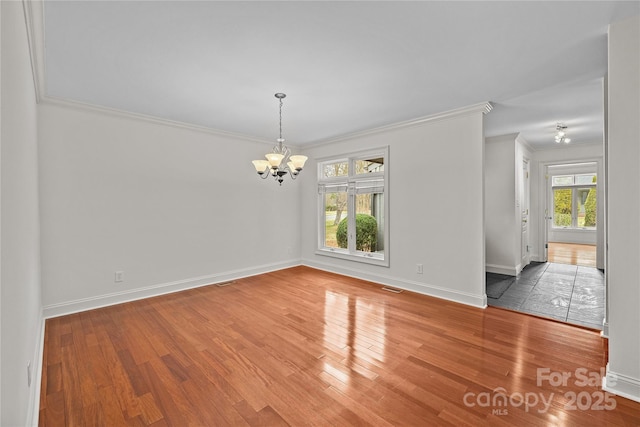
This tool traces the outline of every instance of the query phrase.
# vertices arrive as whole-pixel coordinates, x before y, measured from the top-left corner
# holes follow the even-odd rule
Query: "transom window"
[[[342,157],[321,160],[318,164],[318,191],[319,199],[318,254],[388,266],[388,207],[386,202],[385,191],[388,195],[387,180],[387,171],[388,147],[370,151],[357,153]]]
[[[597,190],[596,185],[597,177],[595,173],[588,174],[560,175],[552,176],[553,208],[553,228],[596,229],[597,199]]]

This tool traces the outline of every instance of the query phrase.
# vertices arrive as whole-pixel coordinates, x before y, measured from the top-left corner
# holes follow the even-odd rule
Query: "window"
[[[319,225],[318,254],[381,265],[388,266],[388,208],[385,195],[389,191],[386,185],[388,169],[386,162],[388,158],[388,147],[354,154],[345,157],[321,160],[318,165]]]
[[[552,177],[553,207],[553,228],[596,229],[597,201],[596,174],[590,174],[562,175]]]

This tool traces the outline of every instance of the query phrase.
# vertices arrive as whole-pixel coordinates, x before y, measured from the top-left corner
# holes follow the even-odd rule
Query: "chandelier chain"
[[[282,98],[279,98],[279,136],[281,143],[282,141],[282,112],[283,102]]]

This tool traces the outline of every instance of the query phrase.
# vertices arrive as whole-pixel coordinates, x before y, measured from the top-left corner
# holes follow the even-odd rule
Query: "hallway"
[[[505,308],[535,315],[551,318],[565,322],[601,330],[604,317],[605,298],[604,273],[594,267],[590,267],[552,263],[531,263],[516,277],[490,273],[486,273],[486,279],[488,299],[488,305]],[[497,288],[498,292],[492,294],[498,298],[491,298],[489,290]]]

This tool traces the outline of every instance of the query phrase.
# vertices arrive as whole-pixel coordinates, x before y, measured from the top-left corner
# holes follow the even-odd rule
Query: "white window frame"
[[[595,175],[597,180],[597,173],[576,173],[572,174],[566,173],[551,176],[551,208],[552,217],[555,217],[555,190],[562,190],[566,189],[571,190],[572,205],[571,222],[571,226],[559,226],[555,225],[555,218],[552,218],[551,225],[554,230],[590,231],[597,231],[597,225],[593,227],[582,227],[578,226],[578,189],[597,189],[597,183],[583,184],[575,184],[575,176],[586,175]],[[574,179],[573,184],[556,185],[553,184],[553,178],[557,176],[573,176]]]
[[[389,182],[388,178],[389,170],[389,146],[381,148],[357,152],[344,155],[318,159],[318,234],[316,254],[381,266],[389,267]],[[355,206],[356,194],[377,193],[384,194],[383,211],[384,219],[383,230],[384,248],[382,253],[365,252],[356,250],[355,241],[355,214],[348,214],[349,241],[348,248],[335,248],[325,246],[325,231],[326,227],[325,204],[325,194],[337,189],[342,190],[346,189],[347,197],[347,212],[355,213]],[[383,157],[383,172],[373,172],[365,174],[355,174],[355,161],[364,160]],[[347,176],[324,178],[324,166],[344,161],[348,162],[348,172]]]

